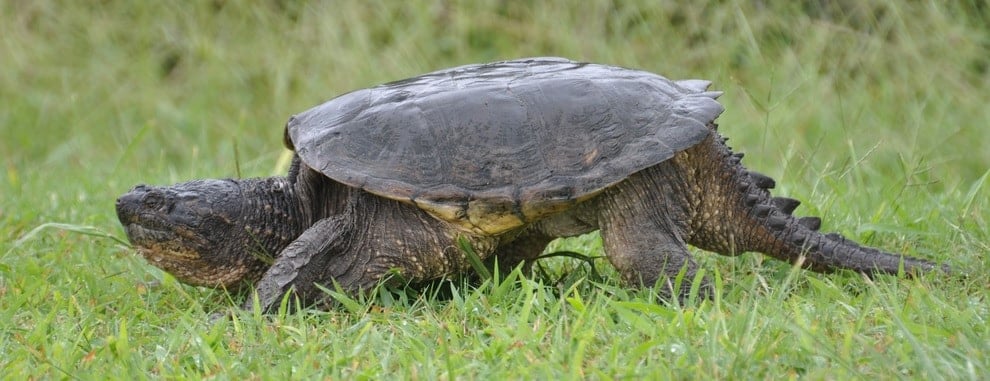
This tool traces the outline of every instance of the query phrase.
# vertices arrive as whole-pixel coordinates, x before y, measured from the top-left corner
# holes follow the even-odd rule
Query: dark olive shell
[[[384,197],[413,203],[435,215],[477,233],[495,234],[565,209],[642,170],[671,158],[676,153],[701,142],[710,132],[706,126],[724,110],[716,100],[720,93],[705,91],[710,83],[698,80],[672,81],[649,72],[552,58],[533,58],[451,68],[342,95],[291,118],[286,126],[289,142],[307,165],[337,181]]]

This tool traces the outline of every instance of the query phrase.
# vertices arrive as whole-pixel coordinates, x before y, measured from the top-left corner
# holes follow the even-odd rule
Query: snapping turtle
[[[706,80],[673,81],[647,72],[556,58],[532,58],[452,68],[345,94],[288,119],[283,142],[296,153],[287,176],[257,179],[198,180],[165,187],[137,186],[116,201],[117,214],[131,242],[147,260],[189,285],[233,287],[253,283],[263,309],[270,309],[291,291],[306,305],[327,300],[320,288],[336,283],[348,292],[359,293],[385,280],[428,281],[470,270],[467,254],[458,249],[458,239],[466,239],[480,257],[508,269],[537,257],[552,239],[600,230],[607,256],[629,286],[656,285],[666,297],[685,297],[698,269],[686,245],[731,256],[754,250],[819,272],[846,269],[867,273],[919,273],[941,267],[931,262],[863,247],[836,234],[821,234],[819,218],[791,216],[799,201],[769,195],[773,179],[745,169],[716,130],[715,119],[723,110]],[[711,293],[707,278],[700,278],[703,295]],[[679,271],[686,271],[682,283],[673,282]]]

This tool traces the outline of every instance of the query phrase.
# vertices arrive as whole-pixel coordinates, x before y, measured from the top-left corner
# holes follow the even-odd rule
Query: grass
[[[667,2],[474,2],[383,1],[333,5],[290,1],[116,2],[93,5],[40,0],[0,3],[0,156],[5,164],[0,179],[0,375],[12,379],[166,378],[171,379],[376,379],[389,376],[411,379],[561,378],[762,379],[985,379],[990,372],[988,245],[990,111],[990,11],[982,2],[924,3],[886,1],[766,2],[758,7],[744,1],[700,2],[691,8]],[[775,193],[806,201],[797,213],[823,216],[824,228],[874,246],[952,264],[958,276],[913,279],[808,273],[754,254],[729,259],[698,252],[700,261],[718,280],[716,300],[676,306],[657,305],[650,292],[624,289],[605,260],[595,261],[600,279],[582,262],[567,257],[545,260],[546,276],[455,288],[447,300],[426,292],[381,293],[372,301],[353,300],[340,310],[269,316],[243,311],[229,321],[210,321],[210,315],[240,303],[221,291],[188,287],[147,264],[125,247],[113,210],[113,199],[137,183],[163,184],[204,177],[256,177],[282,173],[281,127],[288,116],[346,91],[457,64],[533,55],[554,55],[641,68],[676,78],[708,78],[725,92],[721,128],[736,149],[748,153],[745,164],[779,179]],[[600,256],[601,244],[594,235],[555,243],[562,248]]]

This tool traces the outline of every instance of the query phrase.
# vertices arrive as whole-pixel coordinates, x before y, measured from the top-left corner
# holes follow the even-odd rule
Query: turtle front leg
[[[285,295],[291,293],[298,297],[303,305],[311,305],[324,298],[325,294],[317,285],[331,287],[336,277],[346,272],[347,268],[357,261],[356,255],[348,250],[352,235],[352,223],[342,216],[333,216],[318,221],[305,231],[279,254],[275,262],[266,272],[255,287],[258,297],[259,307],[264,313],[276,310]],[[253,298],[249,298],[243,307],[249,310],[254,308]]]
[[[683,228],[678,221],[683,221],[678,209],[671,206],[664,198],[663,192],[645,185],[641,176],[607,191],[600,200],[600,212],[598,221],[606,255],[628,285],[635,287],[656,285],[662,299],[671,300],[673,296],[683,302],[687,299],[699,267],[692,257],[682,236]],[[710,299],[712,293],[711,282],[705,277],[699,281],[698,296]],[[681,271],[685,272],[678,285],[676,280]]]
[[[461,271],[470,267],[454,240],[458,234],[414,206],[380,198],[361,192],[354,192],[344,210],[316,222],[283,250],[256,286],[260,309],[266,312],[275,311],[287,293],[298,298],[303,306],[321,305],[331,300],[321,288],[333,288],[338,284],[345,293],[356,295],[371,290],[386,279],[394,284],[426,282]],[[481,257],[486,258],[494,251],[495,239],[473,237],[470,242]],[[255,306],[249,301],[244,308],[251,309]]]

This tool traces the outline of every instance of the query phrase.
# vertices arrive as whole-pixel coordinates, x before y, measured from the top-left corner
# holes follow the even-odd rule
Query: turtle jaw
[[[266,270],[255,261],[245,260],[233,255],[234,251],[228,250],[230,237],[237,231],[236,218],[229,210],[219,210],[215,208],[226,204],[217,202],[218,198],[236,197],[239,192],[216,192],[215,184],[203,187],[204,182],[192,182],[169,187],[152,187],[139,185],[119,198],[116,203],[117,216],[134,248],[151,264],[171,274],[184,283],[195,286],[234,288],[258,278]]]
[[[133,245],[136,251],[149,263],[175,276],[179,281],[194,286],[236,288],[244,281],[250,271],[249,267],[233,263],[229,266],[225,266],[213,264],[203,258],[199,251],[191,246],[190,241],[201,241],[199,237],[170,230],[153,228],[154,224],[147,223],[150,219],[144,219],[145,226],[137,222],[129,223],[124,225],[129,240]]]

